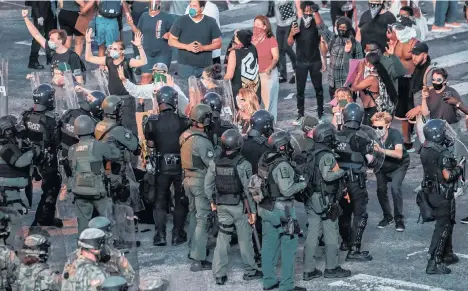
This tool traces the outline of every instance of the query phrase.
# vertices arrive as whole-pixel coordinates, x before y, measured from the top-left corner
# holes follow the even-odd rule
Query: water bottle
[[[337,112],[336,114],[335,112],[335,118],[336,122],[338,125],[342,125],[343,123],[343,117],[341,112]]]

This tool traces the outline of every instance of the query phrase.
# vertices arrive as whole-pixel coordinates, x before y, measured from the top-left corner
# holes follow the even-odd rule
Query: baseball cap
[[[153,71],[161,72],[166,73],[168,72],[168,68],[166,64],[162,63],[156,63],[153,67]]]
[[[319,120],[315,117],[311,116],[306,116],[303,121],[302,126],[302,128],[303,132],[307,133],[319,124]]]
[[[422,53],[428,53],[429,49],[426,43],[422,42],[420,42],[416,44],[411,51],[412,54],[416,55],[420,55]]]

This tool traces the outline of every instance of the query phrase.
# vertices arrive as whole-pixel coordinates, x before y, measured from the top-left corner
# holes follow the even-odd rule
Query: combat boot
[[[370,255],[368,251],[363,251],[361,252],[359,247],[355,246],[352,246],[347,255],[346,260],[346,261],[350,261],[363,262],[370,261],[373,259],[371,255]]]
[[[459,258],[455,253],[451,252],[452,253],[447,253],[443,258],[442,262],[447,265],[455,264],[459,262]]]
[[[322,277],[322,272],[320,270],[316,269],[314,271],[310,272],[304,272],[303,275],[303,279],[304,281],[308,281],[313,279]]]
[[[186,242],[187,242],[187,234],[186,232],[182,230],[183,231],[177,231],[173,232],[172,237],[172,246],[177,246],[182,244]]]
[[[350,244],[346,241],[343,240],[341,243],[340,248],[341,251],[349,251],[350,247]]]
[[[153,245],[156,246],[165,246],[167,245],[166,238],[166,233],[164,232],[157,231],[153,239]]]
[[[441,263],[437,263],[435,259],[429,259],[428,262],[426,269],[426,273],[429,274],[442,275],[451,273],[451,269],[446,266],[445,264]]]
[[[262,279],[263,275],[263,273],[261,271],[257,270],[256,269],[255,273],[251,274],[244,274],[243,276],[243,280],[247,281],[251,280]]]
[[[324,274],[324,278],[343,278],[351,276],[351,271],[349,270],[343,269],[339,266],[334,269],[325,269]]]
[[[266,15],[266,17],[270,18],[275,16],[275,6],[274,1],[270,0],[268,3],[268,11]]]

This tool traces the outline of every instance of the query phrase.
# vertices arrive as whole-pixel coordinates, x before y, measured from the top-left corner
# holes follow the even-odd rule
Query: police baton
[[[262,250],[261,249],[261,244],[259,239],[258,232],[256,228],[255,224],[256,223],[252,224],[251,225],[253,232],[254,240],[258,251]],[[247,214],[251,215],[252,213],[247,197],[245,197],[244,200],[244,205],[247,211]]]

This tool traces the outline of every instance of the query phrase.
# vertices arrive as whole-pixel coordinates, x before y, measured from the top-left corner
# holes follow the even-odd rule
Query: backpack
[[[98,7],[98,11],[100,15],[106,18],[116,18],[120,16],[122,11],[122,2],[119,0],[100,0]]]

